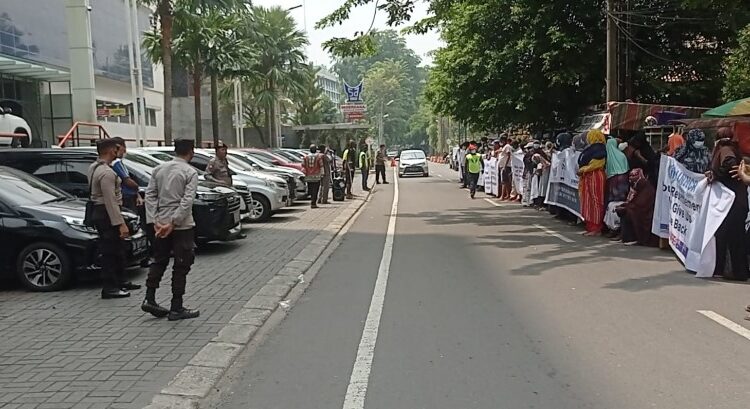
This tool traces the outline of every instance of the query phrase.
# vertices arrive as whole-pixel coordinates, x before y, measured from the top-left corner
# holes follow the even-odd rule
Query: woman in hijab
[[[685,141],[682,135],[676,132],[674,132],[669,136],[668,141],[668,147],[667,154],[670,156],[674,156],[675,152],[681,147],[685,145]]]
[[[638,165],[632,168],[638,167],[642,168],[648,180],[655,186],[658,181],[659,159],[657,154],[648,142],[644,131],[638,131],[628,142],[628,146],[634,149],[633,155],[634,157],[634,162],[638,163]]]
[[[658,237],[651,232],[656,194],[656,191],[652,184],[647,181],[642,169],[637,168],[630,171],[629,175],[630,191],[626,202],[617,208],[617,212],[621,219],[621,228],[622,242],[626,245],[633,245],[638,244],[644,246],[649,246],[654,247],[658,245]]]
[[[619,150],[617,139],[609,138],[606,144],[606,164],[607,186],[607,202],[623,202],[627,197],[629,189],[628,174],[630,169],[627,158],[623,152]]]
[[[582,133],[572,138],[572,147],[573,147],[575,151],[581,151],[581,152],[585,149],[588,144],[587,141],[587,135],[586,133]]]
[[[581,213],[586,224],[586,230],[585,235],[596,236],[601,234],[605,209],[604,197],[606,180],[605,169],[607,154],[604,135],[601,131],[594,129],[587,134],[587,141],[588,145],[581,154],[578,161],[580,178],[579,186]]]
[[[562,151],[563,150],[568,148],[571,147],[573,138],[571,134],[566,132],[564,132],[559,134],[558,133],[556,141],[558,150]]]
[[[687,142],[676,151],[673,157],[682,164],[689,170],[693,172],[702,174],[709,170],[711,159],[709,149],[705,147],[705,133],[699,129],[691,129],[687,135]]]
[[[539,141],[535,141],[533,147],[533,153],[532,160],[534,168],[532,179],[532,190],[531,194],[534,208],[543,209],[544,199],[546,192],[545,172],[546,174],[546,180],[549,181],[549,175],[550,157],[546,151],[540,145]]]
[[[535,166],[533,162],[534,148],[534,142],[530,142],[525,146],[524,159],[523,157],[524,166],[523,181],[522,204],[524,207],[528,207],[532,205],[532,178],[533,180]]]
[[[723,275],[725,279],[731,280],[744,281],[748,280],[748,265],[745,229],[745,223],[748,213],[748,198],[746,185],[732,176],[733,171],[741,164],[742,156],[734,137],[733,131],[729,128],[721,128],[718,132],[716,145],[713,152],[710,169],[707,175],[710,181],[716,181],[722,184],[734,192],[735,197],[728,214],[715,234],[716,244],[716,256],[715,275]],[[725,271],[727,251],[731,260],[731,267],[730,271]]]

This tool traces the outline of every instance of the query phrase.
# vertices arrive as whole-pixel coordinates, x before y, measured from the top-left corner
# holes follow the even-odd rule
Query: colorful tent
[[[744,99],[736,100],[710,110],[704,113],[702,117],[720,117],[743,116],[750,116],[750,98],[746,98]]]

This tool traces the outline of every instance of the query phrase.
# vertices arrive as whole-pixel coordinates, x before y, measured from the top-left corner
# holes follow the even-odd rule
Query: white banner
[[[513,153],[511,161],[513,184],[517,193],[521,195],[523,191],[523,183],[524,165],[523,161],[524,155],[523,151],[520,149]]]
[[[545,203],[564,208],[579,217],[582,217],[580,211],[580,199],[578,191],[579,180],[578,171],[578,159],[581,153],[569,148],[559,152],[554,152],[551,161],[549,181],[546,194]]]
[[[696,272],[697,277],[705,278],[713,276],[716,258],[715,242],[714,235],[728,213],[734,199],[734,193],[720,183],[709,184],[706,176],[688,171],[684,166],[669,156],[662,155],[652,227],[652,232],[662,238],[668,238],[672,249],[688,270]]]
[[[499,181],[498,162],[497,158],[494,157],[488,160],[485,160],[485,192],[492,195],[499,196]]]

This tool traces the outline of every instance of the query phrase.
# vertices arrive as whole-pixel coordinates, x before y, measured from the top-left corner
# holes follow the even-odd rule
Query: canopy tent
[[[744,116],[750,116],[750,98],[745,98],[739,100],[733,101],[712,109],[704,113],[702,117],[721,117]]]

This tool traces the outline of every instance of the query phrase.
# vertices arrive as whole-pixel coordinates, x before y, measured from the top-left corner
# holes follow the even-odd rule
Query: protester
[[[638,244],[644,246],[658,246],[658,237],[651,232],[656,194],[656,191],[652,184],[647,181],[642,169],[637,168],[629,171],[629,183],[631,187],[626,202],[617,207],[617,213],[621,219],[621,242],[628,246]]]
[[[467,170],[467,177],[469,181],[470,197],[474,199],[480,174],[482,173],[483,167],[482,155],[477,152],[477,147],[474,141],[469,146],[469,152],[466,156],[465,162],[465,166]]]
[[[563,133],[558,134],[556,139],[557,147],[558,150],[561,151],[568,148],[572,146],[572,142],[573,138],[571,134],[566,132],[561,132]]]
[[[387,158],[386,149],[386,145],[381,144],[377,153],[376,154],[376,162],[375,166],[376,180],[376,184],[381,184],[380,179],[382,176],[383,184],[388,184],[386,177],[386,162]]]
[[[523,161],[524,165],[523,180],[523,190],[521,194],[522,199],[521,202],[524,207],[529,207],[533,204],[532,191],[532,184],[535,167],[533,162],[534,148],[534,142],[530,141],[524,147],[524,154]]]
[[[498,164],[500,176],[501,188],[500,197],[502,201],[507,201],[511,199],[511,195],[513,182],[512,163],[513,148],[507,136],[501,136],[500,143],[502,146],[499,156],[499,162]]]
[[[461,188],[468,188],[468,180],[465,163],[465,159],[468,152],[468,148],[469,144],[468,142],[464,142],[459,150],[459,158],[458,162],[459,166],[459,172],[460,178]]]
[[[325,145],[320,145],[318,150],[322,153],[323,167],[323,173],[320,185],[320,192],[318,200],[318,204],[328,204],[329,193],[332,180],[332,163],[331,154]]]
[[[629,166],[627,158],[624,153],[619,150],[617,139],[611,138],[606,141],[606,165],[607,187],[607,202],[623,202],[627,197],[630,185],[628,179]]]
[[[512,170],[512,161],[513,153],[519,150],[520,144],[518,140],[513,140],[511,143],[511,189],[509,201],[516,201],[520,203],[522,201],[521,194],[517,190],[517,185],[516,178]]]
[[[127,150],[125,140],[119,137],[114,137],[111,139],[118,143],[119,148],[117,154],[117,158],[113,161],[111,166],[122,182],[121,183],[123,207],[137,214],[139,214],[138,208],[143,207],[143,201],[139,192],[139,186],[135,180],[131,178],[128,170],[122,159],[126,156]]]
[[[543,187],[543,182],[545,170],[547,171],[547,181],[549,178],[549,165],[550,167],[549,157],[541,146],[541,142],[535,139],[532,146],[532,171],[530,195],[531,197],[532,206],[538,209],[543,208],[544,196],[546,189],[546,183]]]
[[[709,150],[705,145],[705,132],[699,129],[693,129],[688,132],[686,144],[682,145],[673,155],[674,159],[685,166],[689,170],[693,172],[702,174],[709,170],[711,162],[711,155]]]
[[[574,150],[579,152],[583,152],[584,150],[588,145],[587,139],[587,135],[585,132],[580,134],[573,137],[572,142],[572,146]]]
[[[195,318],[199,316],[199,311],[185,308],[183,302],[186,286],[186,278],[193,264],[195,240],[192,207],[198,184],[198,173],[189,163],[194,155],[194,141],[185,139],[174,140],[175,158],[171,161],[161,164],[154,169],[146,193],[146,208],[147,222],[154,225],[156,236],[154,246],[154,260],[148,272],[146,297],[140,309],[157,317],[168,316],[169,321]],[[156,291],[172,257],[174,257],[172,273],[172,292],[171,309],[167,310],[156,302]]]
[[[659,160],[659,156],[654,150],[648,142],[644,131],[638,131],[628,142],[628,146],[634,149],[633,155],[638,163],[638,165],[632,168],[638,167],[642,168],[648,180],[655,186],[658,182]]]
[[[121,180],[109,165],[117,158],[118,151],[122,148],[115,139],[103,139],[97,142],[98,159],[88,169],[88,176],[90,192],[90,200],[93,204],[93,211],[91,215],[98,235],[98,247],[101,264],[101,277],[103,285],[101,299],[125,298],[130,296],[129,290],[139,289],[140,286],[125,281],[125,244],[124,240],[130,236],[130,230],[124,219],[121,209],[122,199]]]
[[[232,175],[229,166],[227,155],[228,147],[223,142],[219,141],[215,148],[215,156],[211,158],[206,167],[206,174],[205,176],[206,180],[223,185],[228,187],[232,187]]]
[[[586,230],[585,235],[596,236],[601,234],[605,209],[604,196],[606,178],[605,171],[607,152],[605,144],[605,137],[601,131],[595,129],[588,132],[587,139],[588,145],[580,156],[578,162],[580,179],[579,186],[581,213],[586,224]]]
[[[303,169],[305,176],[305,181],[307,184],[311,199],[311,208],[318,208],[317,203],[321,180],[323,176],[323,171],[324,163],[322,154],[318,153],[318,149],[316,145],[310,145],[310,154],[305,156],[303,159]]]
[[[710,182],[716,181],[722,184],[734,192],[735,196],[729,212],[715,234],[716,244],[716,255],[715,274],[729,280],[744,281],[748,280],[748,266],[745,222],[748,215],[748,203],[747,186],[739,180],[733,177],[742,160],[742,156],[734,136],[733,131],[729,128],[721,128],[718,132],[716,144],[712,156],[710,168],[706,175]],[[725,269],[727,253],[731,259],[731,269]]]
[[[669,136],[668,141],[668,148],[667,153],[669,156],[673,156],[679,148],[685,145],[685,141],[682,135],[676,132],[674,132]]]

